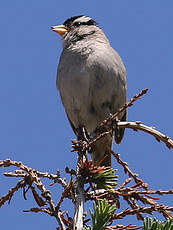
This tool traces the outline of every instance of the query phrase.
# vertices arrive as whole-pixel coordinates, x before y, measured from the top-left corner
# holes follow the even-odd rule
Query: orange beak
[[[52,31],[56,32],[57,33],[62,36],[63,35],[70,30],[65,26],[63,25],[59,25],[57,26],[53,26],[51,27]]]

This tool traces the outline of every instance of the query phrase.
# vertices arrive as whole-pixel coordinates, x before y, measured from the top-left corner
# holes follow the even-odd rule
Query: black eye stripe
[[[92,19],[91,19],[88,21],[80,21],[82,22],[78,21],[75,22],[75,20],[81,18],[79,17],[83,17],[83,15],[79,15],[81,16],[75,16],[68,19],[63,23],[64,25],[70,28],[74,26],[77,27],[81,26],[82,25],[97,25],[97,23]]]
[[[92,19],[90,19],[87,23],[87,25],[99,25]]]
[[[92,20],[90,20],[86,22],[75,22],[71,25],[77,26],[84,25],[96,25],[96,22],[95,21],[91,19]]]
[[[71,25],[78,26],[79,26],[83,23],[79,22],[75,22]]]

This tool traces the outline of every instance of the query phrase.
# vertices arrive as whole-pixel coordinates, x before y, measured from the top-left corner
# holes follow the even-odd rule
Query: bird
[[[70,124],[77,137],[78,137],[82,126],[90,137],[94,136],[97,129],[101,122],[115,113],[126,103],[127,97],[126,69],[119,55],[112,47],[108,39],[96,21],[89,17],[90,16],[81,15],[70,17],[61,25],[51,27],[52,30],[60,35],[62,39],[62,45],[63,49],[60,58],[57,71],[57,87]],[[120,128],[115,131],[106,135],[95,143],[91,151],[92,160],[94,165],[99,165],[108,167],[112,167],[112,160],[111,153],[113,140],[113,136],[116,143],[119,145],[124,135],[124,128]],[[120,121],[127,121],[127,110],[125,110],[117,116]]]

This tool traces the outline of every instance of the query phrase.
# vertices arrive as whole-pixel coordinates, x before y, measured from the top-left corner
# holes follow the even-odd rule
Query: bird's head
[[[74,16],[66,20],[62,25],[54,26],[51,27],[52,30],[57,33],[63,37],[65,37],[68,33],[72,31],[81,29],[82,28],[88,28],[92,26],[97,26],[98,24],[91,18],[87,16],[81,15],[77,16]]]

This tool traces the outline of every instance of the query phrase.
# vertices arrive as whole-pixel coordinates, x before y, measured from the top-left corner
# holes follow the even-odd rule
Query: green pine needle
[[[153,219],[148,217],[144,219],[144,221],[143,230],[173,230],[173,219],[168,219],[164,222],[162,222],[160,221],[155,218]]]
[[[116,209],[116,207],[110,204],[104,199],[105,200],[98,201],[93,203],[94,214],[90,208],[90,213],[92,221],[92,225],[93,227],[89,229],[96,230],[100,230],[104,229],[104,228],[109,222],[111,217],[114,213]]]
[[[94,177],[94,181],[98,188],[107,189],[111,189],[115,188],[115,187],[117,184],[117,177],[119,176],[115,175],[115,172],[117,171],[116,169],[114,170],[111,168],[110,168],[100,173],[95,176]]]

